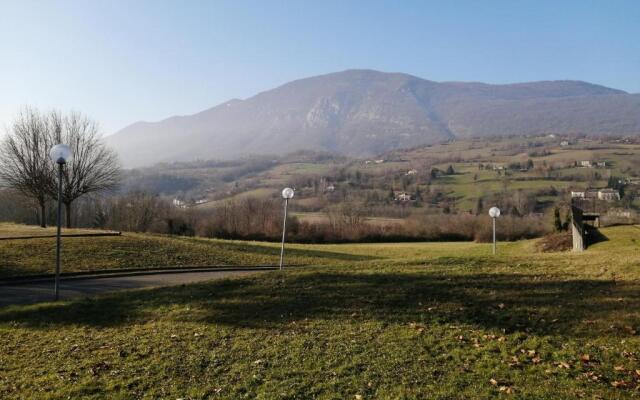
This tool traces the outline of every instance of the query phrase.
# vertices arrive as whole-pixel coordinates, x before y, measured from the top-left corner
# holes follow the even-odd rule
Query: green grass
[[[56,234],[56,228],[50,226],[42,229],[40,226],[8,223],[0,223],[0,238],[24,237],[39,236],[48,236]],[[72,229],[62,228],[62,234],[76,234],[99,233],[112,232],[110,231],[97,230],[89,229]]]
[[[280,250],[279,244],[269,243],[235,241],[125,233],[120,236],[110,237],[70,237],[62,239],[62,272],[98,271],[108,269],[141,268],[172,266],[205,266],[220,265],[233,266],[274,265],[279,262]],[[6,240],[0,241],[0,278],[50,273],[54,272],[55,252],[55,238],[38,238],[34,239]],[[344,253],[333,253],[329,251],[318,251],[308,248],[292,248],[287,253],[287,264],[333,263],[347,260],[366,259],[367,255],[355,256]],[[6,224],[0,227],[0,234],[3,228],[14,233],[32,230],[26,226]]]
[[[596,244],[583,254],[535,253],[533,240],[500,245],[500,256],[490,257],[488,245],[461,243],[291,246],[295,252],[333,255],[328,265],[286,272],[283,284],[278,272],[179,287],[133,291],[78,300],[28,306],[13,306],[0,310],[0,399],[108,398],[113,399],[150,398],[371,399],[375,398],[404,399],[568,398],[611,399],[639,398],[640,394],[640,260],[639,227],[615,227],[601,231],[609,240]],[[278,246],[260,244],[260,249]]]

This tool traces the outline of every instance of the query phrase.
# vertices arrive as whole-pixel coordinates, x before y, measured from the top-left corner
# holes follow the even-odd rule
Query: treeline
[[[193,236],[227,239],[279,241],[282,233],[283,205],[280,199],[247,198],[227,201],[210,210],[180,209],[173,207],[167,199],[144,192],[134,192],[123,195],[100,198],[86,198],[78,202],[76,209],[76,226],[124,231]],[[474,241],[485,242],[491,240],[491,222],[488,216],[465,213],[447,215],[419,213],[396,223],[375,223],[368,220],[369,210],[356,204],[346,203],[329,208],[326,221],[315,222],[301,221],[291,216],[288,221],[288,241],[310,243],[377,242],[404,241]],[[540,216],[526,216],[506,215],[498,220],[498,237],[502,240],[515,240],[542,236],[551,230],[551,222]],[[0,190],[0,220],[30,223],[37,222],[37,212],[18,194]]]

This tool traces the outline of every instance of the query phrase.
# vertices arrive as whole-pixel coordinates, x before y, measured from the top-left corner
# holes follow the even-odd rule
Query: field
[[[255,242],[229,241],[210,239],[129,233],[124,233],[120,236],[108,237],[66,237],[62,239],[62,272],[82,272],[129,268],[144,268],[170,266],[238,266],[275,265],[279,262],[280,250],[279,244]],[[53,273],[55,257],[55,238],[38,238],[34,239],[0,240],[0,278]],[[358,258],[347,254],[325,251],[303,250],[293,247],[287,254],[287,264],[333,263]],[[24,236],[50,233],[50,228],[45,229],[15,224],[0,224],[0,236]],[[95,232],[90,229],[81,232]]]
[[[38,226],[7,223],[0,222],[0,239],[40,236],[50,236],[56,234],[56,227],[50,227],[42,228]],[[107,233],[110,231],[105,231],[89,229],[71,229],[63,228],[61,231],[62,235],[75,234],[84,234]]]
[[[278,272],[180,287],[133,291],[94,298],[28,306],[13,306],[0,310],[0,398],[39,399],[78,398],[180,398],[189,399],[222,398],[344,399],[401,398],[411,399],[562,398],[619,399],[640,397],[640,260],[639,227],[614,227],[601,230],[606,239],[582,254],[536,252],[534,240],[500,245],[498,257],[491,256],[487,244],[463,243],[439,243],[290,246],[303,259],[312,261],[313,267],[286,271],[284,281]],[[240,253],[254,258],[257,248],[270,256],[276,244],[246,243]],[[212,241],[205,242],[209,252],[220,249],[241,243]],[[131,239],[161,240],[141,235]]]
[[[505,209],[519,208],[517,214],[551,214],[555,206],[565,206],[572,188],[607,187],[610,177],[625,178],[640,176],[640,145],[620,142],[615,140],[574,139],[567,145],[560,144],[566,139],[550,136],[477,139],[464,139],[405,150],[400,150],[365,159],[320,156],[306,153],[289,155],[275,160],[249,161],[215,171],[210,168],[186,168],[168,165],[147,173],[192,178],[199,183],[187,194],[176,192],[185,199],[210,199],[206,203],[193,206],[198,210],[209,210],[228,200],[240,200],[248,197],[277,198],[282,187],[289,186],[296,188],[296,199],[290,204],[302,222],[318,223],[325,221],[329,212],[342,204],[364,208],[370,217],[391,218],[388,222],[382,219],[367,221],[379,225],[396,224],[413,215],[440,213],[445,209],[460,212],[476,212],[479,202],[494,203]],[[392,191],[409,193],[416,202],[394,202],[390,195]],[[578,166],[581,161],[606,162],[606,166],[586,168]],[[631,195],[628,203],[640,208],[640,196]],[[637,184],[626,189],[627,194],[637,192]],[[444,174],[450,167],[454,169],[454,174]],[[439,176],[433,176],[434,169],[440,170]],[[214,178],[226,174],[226,179]],[[519,202],[509,201],[517,196]]]

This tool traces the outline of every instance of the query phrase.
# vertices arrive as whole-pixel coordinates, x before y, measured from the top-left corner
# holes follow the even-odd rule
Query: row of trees
[[[34,200],[39,209],[39,220],[42,227],[46,227],[46,206],[49,199],[57,197],[57,182],[56,165],[49,157],[49,151],[52,146],[59,143],[66,143],[73,150],[73,157],[66,165],[63,171],[63,189],[61,199],[65,207],[66,227],[72,227],[72,203],[81,196],[113,189],[118,186],[120,171],[117,155],[103,143],[97,123],[89,118],[77,112],[63,114],[57,111],[42,113],[37,109],[26,107],[19,112],[8,132],[0,144],[0,184],[12,188],[25,196]]]

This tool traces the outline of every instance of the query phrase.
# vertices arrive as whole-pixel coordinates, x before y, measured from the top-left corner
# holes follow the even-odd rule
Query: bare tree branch
[[[48,144],[46,119],[35,109],[24,107],[14,121],[10,131],[0,144],[0,180],[3,184],[16,190],[28,197],[34,198],[38,203],[40,210],[40,223],[42,227],[46,226],[45,207],[49,187],[51,183],[51,167],[48,157],[49,142]]]
[[[71,206],[72,202],[83,195],[111,190],[118,186],[120,179],[120,168],[116,153],[105,145],[100,136],[98,126],[96,122],[77,112],[72,112],[64,116],[54,110],[49,115],[47,122],[51,144],[64,143],[71,147],[74,155],[65,167],[63,172],[64,180],[62,200],[66,208],[67,227],[71,227]],[[48,188],[52,197],[57,195],[57,190],[54,184]]]

